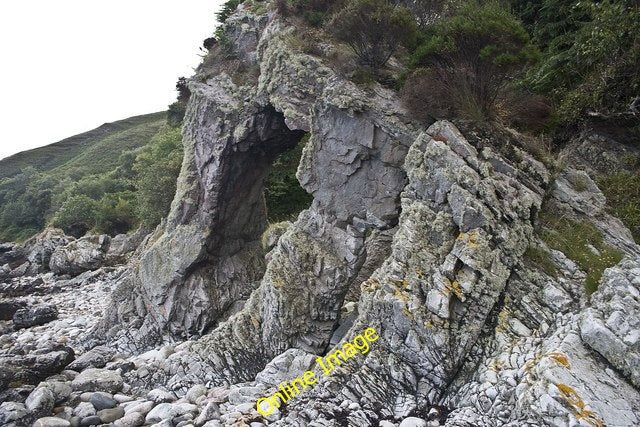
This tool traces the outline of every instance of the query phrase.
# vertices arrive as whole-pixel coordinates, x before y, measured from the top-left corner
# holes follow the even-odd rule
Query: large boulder
[[[110,393],[116,393],[122,390],[124,382],[121,376],[116,372],[104,369],[87,369],[79,374],[72,382],[72,386],[75,391],[91,392],[100,391]]]
[[[57,319],[58,317],[58,311],[56,307],[52,305],[42,305],[38,306],[18,309],[13,316],[13,323],[16,329],[26,328],[39,325],[42,325]]]
[[[22,301],[12,300],[8,300],[4,301],[0,301],[0,320],[12,320],[16,312],[21,309],[25,308],[26,303]]]
[[[68,347],[52,347],[39,349],[36,354],[19,355],[7,354],[0,355],[0,391],[7,389],[11,383],[16,382],[35,385],[46,378],[62,371],[74,358],[74,351]]]
[[[90,350],[77,358],[66,368],[68,369],[80,372],[90,367],[97,368],[103,368],[112,358],[115,352],[107,346],[99,346]]]
[[[49,262],[49,266],[52,272],[59,275],[70,274],[68,275],[76,276],[84,272],[94,270],[99,268],[105,263],[106,255],[110,242],[110,237],[104,234],[99,236],[87,236],[72,242],[65,246],[60,246],[54,251]]]
[[[68,244],[73,238],[66,235],[61,229],[49,228],[38,234],[27,241],[22,245],[27,254],[27,259],[29,263],[27,273],[31,275],[48,271],[51,256],[57,248]]]
[[[25,421],[28,415],[28,412],[24,404],[16,402],[4,402],[0,404],[0,425],[7,427],[16,427],[26,425]]]

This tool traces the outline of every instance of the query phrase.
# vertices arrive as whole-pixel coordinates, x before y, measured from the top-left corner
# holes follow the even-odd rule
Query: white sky
[[[55,142],[110,122],[136,115],[164,110],[176,98],[175,83],[180,76],[190,76],[199,62],[199,47],[204,39],[213,34],[216,23],[215,15],[224,0],[72,0],[8,0],[0,3],[0,159],[21,151]]]

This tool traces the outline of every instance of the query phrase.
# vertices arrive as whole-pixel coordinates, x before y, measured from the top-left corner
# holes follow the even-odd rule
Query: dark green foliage
[[[80,237],[96,226],[98,203],[94,200],[87,196],[79,194],[71,196],[65,201],[52,219],[52,226],[62,228],[66,233],[76,237]]]
[[[0,241],[22,241],[41,230],[50,222],[62,227],[74,235],[80,235],[89,230],[111,234],[125,232],[137,226],[139,222],[136,211],[137,199],[135,195],[138,177],[134,167],[140,148],[148,145],[153,136],[165,127],[166,114],[160,113],[137,117],[102,126],[95,130],[52,145],[13,156],[0,162],[0,170],[4,173],[11,172],[23,164],[33,164],[39,167],[27,167],[10,177],[0,178]]]
[[[407,8],[393,5],[385,0],[349,0],[343,9],[337,12],[328,25],[335,37],[349,45],[359,58],[362,64],[369,67],[375,71],[384,66],[401,45],[410,46],[415,42],[417,31],[415,18]]]
[[[148,228],[154,228],[168,212],[176,190],[176,182],[180,171],[182,160],[182,144],[181,129],[166,129],[156,135],[148,146],[137,156],[133,169],[136,174],[137,203],[136,212],[141,223]]]
[[[556,103],[559,124],[573,124],[584,118],[587,111],[597,111],[607,113],[626,111],[634,98],[640,90],[640,9],[636,0],[608,1],[568,1],[548,0],[543,2],[542,12],[548,11],[548,16],[541,14],[540,21],[535,24],[534,33],[546,50],[540,66],[532,72],[526,83],[536,91],[550,95]]]
[[[622,220],[631,231],[636,242],[640,242],[640,172],[637,171],[632,173],[624,173],[602,177],[597,182],[598,186],[602,191],[606,197],[613,214]]]
[[[167,123],[172,127],[176,128],[181,126],[186,112],[186,107],[191,95],[191,93],[188,87],[186,78],[181,76],[176,84],[176,89],[178,93],[177,101],[170,105],[167,115]]]
[[[230,16],[234,13],[240,3],[241,4],[244,0],[230,0],[225,3],[220,11],[215,15],[220,23],[224,23],[228,18]]]
[[[96,222],[96,230],[102,233],[113,235],[125,233],[135,228],[138,223],[138,219],[135,211],[136,205],[136,193],[132,191],[125,191],[114,193],[106,193],[100,200],[97,207]]]
[[[308,134],[296,147],[280,155],[274,162],[269,175],[265,183],[265,196],[269,222],[275,222],[291,219],[304,209],[309,207],[312,200],[312,196],[302,189],[296,177],[296,172],[302,153],[303,148],[309,138]]]
[[[434,100],[436,107],[439,98],[449,104],[442,106],[443,114],[479,120],[497,117],[497,107],[504,99],[514,80],[522,71],[526,65],[533,63],[539,58],[539,52],[531,42],[529,36],[519,20],[515,17],[498,2],[491,1],[483,3],[471,1],[465,3],[450,16],[440,20],[428,28],[424,36],[424,41],[413,54],[413,66],[425,68],[422,91],[434,93]]]

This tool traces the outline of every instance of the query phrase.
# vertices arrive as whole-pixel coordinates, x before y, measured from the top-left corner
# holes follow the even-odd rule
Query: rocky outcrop
[[[113,317],[105,319],[105,330],[133,318],[142,319],[138,340],[122,337],[122,347],[144,343],[151,334],[166,330],[174,335],[201,334],[214,324],[234,302],[246,299],[262,280],[261,296],[248,301],[242,316],[247,333],[261,335],[254,324],[261,323],[265,333],[275,335],[261,344],[271,348],[254,369],[260,369],[272,356],[294,344],[315,352],[327,345],[344,295],[366,258],[363,246],[367,229],[387,229],[396,225],[399,212],[398,198],[406,179],[401,166],[412,137],[399,107],[388,102],[389,93],[381,89],[372,96],[341,78],[315,58],[287,50],[285,40],[290,30],[275,19],[263,29],[266,20],[247,14],[231,18],[226,28],[242,25],[264,35],[253,48],[261,71],[259,85],[236,85],[225,73],[191,83],[192,96],[185,124],[185,158],[176,196],[165,228],[158,233],[114,297]],[[314,204],[285,233],[270,256],[271,268],[266,270],[259,238],[266,226],[261,184],[274,156],[296,144],[305,131],[313,133],[299,169],[299,181],[314,197]],[[296,306],[315,313],[302,323],[297,313],[269,312],[277,306]],[[318,298],[309,296],[308,288],[316,288]],[[116,326],[111,333],[122,335],[122,326]],[[244,60],[251,66],[253,55]],[[236,45],[248,49],[240,39]],[[309,75],[303,81],[297,75]],[[138,329],[133,324],[125,329]]]
[[[629,378],[633,385],[640,388],[640,258],[626,260],[618,266],[607,271],[598,290],[591,299],[592,305],[581,314],[580,334],[584,343],[607,359],[614,368]]]
[[[76,276],[86,271],[96,270],[105,263],[106,256],[110,243],[110,236],[102,235],[100,236],[87,236],[71,242],[66,245],[57,247],[51,255],[49,263],[49,269],[56,274],[61,275],[67,274],[72,276]]]
[[[12,279],[27,276],[34,276],[51,271],[58,275],[65,275],[76,276],[87,271],[94,271],[106,265],[113,266],[125,263],[141,244],[149,232],[144,227],[129,235],[119,235],[112,238],[106,235],[90,235],[77,239],[65,235],[63,231],[58,229],[48,228],[41,233],[33,237],[21,245],[9,244],[0,244],[0,283],[10,283]]]
[[[481,425],[636,425],[640,414],[637,369],[637,312],[639,249],[622,223],[607,212],[606,201],[589,174],[566,166],[553,173],[517,144],[507,146],[502,134],[462,133],[452,122],[440,121],[425,129],[407,119],[394,93],[377,85],[364,89],[345,79],[321,58],[304,54],[289,46],[296,29],[271,13],[259,16],[244,10],[228,18],[224,28],[228,39],[226,64],[207,60],[189,85],[192,93],[184,125],[185,158],[169,218],[147,240],[121,276],[103,320],[93,332],[92,345],[103,339],[111,349],[135,355],[126,361],[104,363],[119,367],[124,384],[141,397],[147,423],[198,415],[200,422],[219,417],[224,423],[262,421],[281,426],[386,425]],[[261,188],[270,164],[278,154],[294,146],[306,131],[311,134],[298,170],[298,181],[313,197],[313,204],[271,242],[266,260],[260,238],[267,224]],[[544,239],[550,232],[539,220],[541,209],[564,220],[584,223],[627,260],[606,271],[599,290],[591,297],[584,286],[592,271],[570,248],[563,254]],[[319,383],[265,419],[255,411],[255,400],[276,391],[275,384],[308,369],[315,370]],[[362,355],[325,376],[312,360],[335,350],[371,326],[381,337]],[[243,73],[260,69],[257,83]],[[346,296],[357,302],[344,310]],[[545,254],[533,260],[532,249]],[[203,384],[211,400],[205,405]]]
[[[42,306],[31,307],[18,309],[14,314],[12,319],[15,328],[26,328],[47,323],[57,319],[58,315],[58,311],[56,307],[52,305],[40,305]]]

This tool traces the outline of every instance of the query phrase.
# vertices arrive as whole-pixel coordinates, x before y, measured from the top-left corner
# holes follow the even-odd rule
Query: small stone
[[[0,406],[0,425],[7,425],[14,422],[21,420],[26,417],[27,417],[28,413],[26,408],[22,403],[14,402],[3,402]]]
[[[138,412],[132,412],[125,414],[125,416],[114,422],[114,427],[137,427],[142,426],[145,422],[145,416]]]
[[[117,394],[112,397],[119,403],[124,403],[131,402],[134,400],[133,397],[128,396],[121,394]]]
[[[154,389],[149,392],[146,397],[147,399],[156,403],[164,403],[173,402],[177,400],[177,399],[174,393],[161,389]]]
[[[176,417],[183,415],[190,412],[196,412],[198,408],[194,405],[186,403],[179,404],[161,403],[152,409],[146,416],[146,423],[156,423],[165,420],[171,420]]]
[[[123,417],[125,414],[124,408],[118,407],[117,408],[105,409],[98,411],[97,415],[103,423],[110,423],[115,421]]]
[[[395,427],[397,426],[393,423],[385,420],[381,421],[380,420],[379,427]]]
[[[145,416],[153,409],[155,405],[154,402],[150,401],[145,401],[147,402],[144,402],[132,405],[126,408],[126,413],[136,412],[141,414]]]
[[[96,415],[96,410],[94,406],[90,403],[88,402],[81,402],[74,408],[73,413],[75,415],[81,418],[85,418]]]
[[[427,421],[424,420],[416,417],[410,417],[406,418],[401,422],[399,427],[427,427]]]
[[[187,391],[186,398],[190,403],[195,404],[198,398],[204,395],[206,395],[207,391],[207,388],[203,385],[195,385],[188,392]]]
[[[199,426],[204,425],[207,421],[217,419],[220,417],[220,409],[217,403],[213,402],[209,402],[207,405],[197,418],[195,424]]]
[[[25,402],[25,406],[28,411],[38,416],[46,415],[50,414],[55,404],[55,398],[52,391],[47,387],[38,387],[30,393]]]
[[[60,418],[56,417],[45,417],[37,420],[33,425],[33,427],[70,427],[70,422]]]
[[[91,416],[82,419],[81,424],[82,427],[86,427],[91,426],[103,424],[99,416]]]
[[[75,416],[70,419],[70,426],[73,427],[81,427],[81,418],[77,416]]]
[[[102,393],[94,393],[92,396],[90,401],[97,411],[113,408],[117,406],[118,402],[109,395]]]

